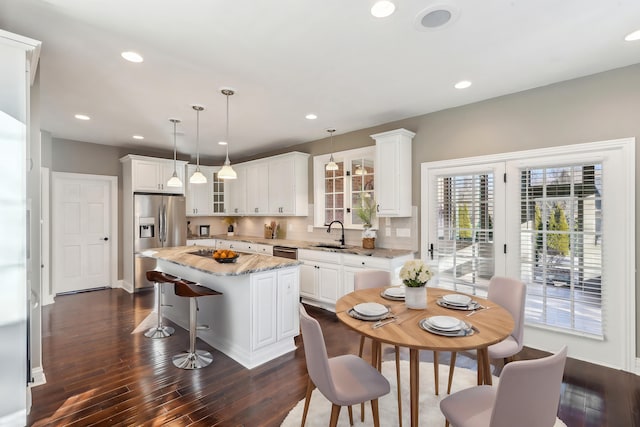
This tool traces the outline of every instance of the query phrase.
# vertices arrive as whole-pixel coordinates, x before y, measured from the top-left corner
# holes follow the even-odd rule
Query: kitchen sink
[[[347,249],[347,246],[345,246],[337,244],[313,244],[312,247],[322,248],[335,249]]]

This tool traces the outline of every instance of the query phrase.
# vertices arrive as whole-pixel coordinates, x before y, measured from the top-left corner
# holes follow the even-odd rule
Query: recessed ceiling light
[[[218,144],[224,146],[228,144],[226,141],[219,141]]]
[[[633,41],[640,40],[640,30],[637,30],[629,34],[625,37],[625,41]]]
[[[82,114],[77,114],[74,116],[76,119],[83,120],[90,120],[90,117],[86,115]]]
[[[458,82],[453,86],[457,89],[465,89],[471,86],[472,84],[473,83],[467,80],[463,80]]]
[[[388,0],[380,0],[375,3],[371,8],[371,13],[374,17],[381,18],[387,17],[394,13],[395,9],[395,4]]]
[[[140,63],[143,62],[143,57],[139,54],[135,52],[131,51],[125,51],[127,52],[122,52],[121,55],[125,60],[136,63]]]
[[[138,135],[133,135],[133,139],[139,140],[143,140],[144,138],[144,136]]]
[[[317,119],[317,115],[312,113],[305,115],[305,118],[309,120],[313,120]]]

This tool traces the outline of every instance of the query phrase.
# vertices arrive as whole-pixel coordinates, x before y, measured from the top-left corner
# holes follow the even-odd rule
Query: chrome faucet
[[[338,220],[331,221],[328,225],[327,233],[330,233],[332,224],[336,223],[340,224],[341,228],[341,238],[338,240],[342,246],[345,246],[345,239],[344,230],[344,226],[342,222]]]

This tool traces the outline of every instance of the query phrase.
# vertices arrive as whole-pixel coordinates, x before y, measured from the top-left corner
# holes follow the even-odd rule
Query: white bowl
[[[468,295],[456,294],[447,294],[449,295],[444,295],[442,298],[446,303],[454,305],[463,306],[468,306],[471,301],[471,297],[467,296]]]
[[[354,306],[353,309],[359,314],[372,317],[375,316],[382,316],[388,313],[388,308],[382,304],[376,303],[361,303]]]
[[[453,331],[461,329],[461,321],[456,318],[448,316],[433,316],[427,319],[428,323],[437,329],[449,331]]]

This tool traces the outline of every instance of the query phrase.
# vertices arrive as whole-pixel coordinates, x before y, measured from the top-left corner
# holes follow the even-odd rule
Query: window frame
[[[351,221],[351,212],[347,212],[348,209],[353,210],[352,202],[353,194],[351,176],[346,174],[347,171],[351,171],[353,161],[364,158],[372,162],[374,170],[374,195],[376,186],[375,179],[377,175],[377,170],[375,156],[375,146],[368,146],[366,147],[332,153],[336,163],[343,162],[344,180],[344,224],[345,229],[364,230],[363,224],[356,224]],[[313,161],[314,185],[314,227],[326,227],[324,214],[325,210],[325,166],[329,161],[331,153],[327,154],[314,156]],[[372,229],[378,230],[378,218],[376,215],[372,223]]]
[[[635,248],[635,195],[635,137],[621,139],[568,145],[460,159],[421,163],[421,259],[429,261],[428,243],[429,235],[428,177],[434,168],[449,168],[505,161],[507,181],[505,197],[506,201],[504,226],[507,234],[507,250],[504,275],[511,277],[520,277],[519,252],[520,206],[520,187],[519,170],[525,167],[551,165],[558,165],[558,158],[567,163],[584,163],[601,161],[610,172],[603,177],[603,193],[608,199],[602,201],[603,207],[602,230],[604,238],[603,289],[605,294],[603,310],[607,312],[603,318],[604,340],[576,332],[572,332],[547,326],[525,324],[525,345],[553,352],[562,345],[569,343],[572,357],[629,371],[635,372],[636,331]],[[495,274],[500,276],[500,272],[496,267]]]

